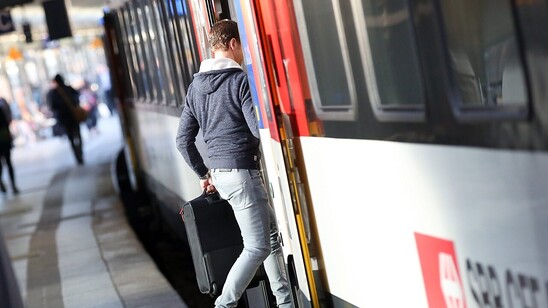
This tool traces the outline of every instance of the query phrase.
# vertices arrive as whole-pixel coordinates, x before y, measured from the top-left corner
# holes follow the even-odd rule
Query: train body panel
[[[359,307],[405,306],[409,302],[415,307],[427,306],[425,296],[432,290],[424,290],[424,286],[433,288],[444,280],[427,281],[428,271],[443,265],[436,258],[427,264],[419,258],[429,254],[439,257],[443,250],[437,246],[447,242],[453,244],[452,260],[459,270],[464,293],[470,306],[486,304],[481,297],[476,301],[473,292],[479,295],[485,292],[492,303],[497,291],[505,307],[510,306],[509,299],[516,300],[516,294],[522,293],[528,303],[534,295],[539,308],[548,305],[544,286],[548,279],[548,245],[542,240],[548,229],[545,222],[548,218],[546,183],[548,179],[548,154],[543,152],[512,151],[448,146],[405,144],[395,142],[347,140],[327,138],[302,137],[301,140],[321,249],[322,259],[330,293]],[[528,280],[523,290],[516,286],[520,274]],[[537,291],[528,287],[533,279],[537,285]],[[485,280],[490,270],[493,277]]]
[[[142,170],[146,175],[178,196],[183,200],[191,200],[202,193],[195,173],[186,163],[174,145],[179,121],[179,117],[153,112],[143,112],[143,110],[136,109],[132,114],[136,117],[136,121],[139,132],[139,152],[142,162]],[[201,134],[197,135],[197,147],[207,163],[207,150]],[[175,209],[181,204],[173,204],[170,206]]]
[[[270,132],[265,129],[261,130],[262,146],[262,152],[264,157],[267,176],[269,182],[267,186],[270,192],[272,204],[275,210],[278,225],[282,239],[284,258],[287,261],[289,256],[302,256],[302,251],[297,228],[294,217],[295,215],[292,203],[290,190],[283,160],[284,159],[280,143],[270,138]],[[299,283],[299,288],[305,298],[310,302],[310,296],[307,283],[305,267],[302,257],[295,257],[293,260],[296,270],[295,272],[297,280]]]
[[[265,178],[282,236],[284,255],[303,306],[414,307],[548,307],[548,246],[542,239],[547,230],[543,223],[548,217],[548,120],[548,96],[545,85],[548,63],[548,36],[545,32],[548,8],[539,1],[502,1],[490,0],[434,1],[311,0],[249,1],[149,0],[128,2],[114,12],[120,38],[118,62],[126,64],[119,76],[120,101],[135,101],[123,110],[128,118],[126,134],[136,143],[137,172],[145,175],[148,191],[157,199],[164,219],[173,217],[180,201],[194,199],[200,192],[197,178],[175,149],[175,135],[184,100],[172,102],[178,94],[182,99],[200,60],[210,57],[206,34],[213,21],[225,18],[238,20],[252,94],[260,123]],[[179,62],[162,56],[160,34],[167,43],[172,31],[175,43],[170,45]],[[184,76],[168,78],[177,62]],[[207,161],[205,144],[199,138],[197,147]],[[163,18],[164,23],[148,23],[138,18]]]

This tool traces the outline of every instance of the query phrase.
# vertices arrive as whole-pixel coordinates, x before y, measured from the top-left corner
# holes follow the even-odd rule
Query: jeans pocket
[[[253,170],[249,180],[246,184],[246,192],[247,202],[251,204],[266,205],[268,206],[269,202],[267,193],[261,177],[258,171]]]
[[[247,197],[247,191],[246,187],[248,183],[248,178],[244,177],[238,172],[226,172],[224,173],[214,173],[212,177],[213,177],[213,183],[222,198],[226,200],[230,203],[234,210],[244,209],[246,206],[248,198]]]

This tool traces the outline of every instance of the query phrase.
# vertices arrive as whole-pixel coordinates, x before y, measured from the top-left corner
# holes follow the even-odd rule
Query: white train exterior
[[[186,89],[201,60],[208,57],[207,32],[213,21],[225,18],[237,19],[246,53],[246,66],[261,128],[264,174],[280,228],[286,260],[297,307],[548,307],[548,178],[548,33],[548,6],[542,1],[459,0],[435,1],[309,0],[257,1],[144,0],[131,1],[107,14],[106,25],[112,45],[111,60],[121,66],[116,78],[128,147],[138,183],[155,197],[161,217],[184,237],[178,211],[180,203],[201,194],[196,175],[183,162],[173,143]],[[208,157],[202,140],[197,140],[203,157]]]

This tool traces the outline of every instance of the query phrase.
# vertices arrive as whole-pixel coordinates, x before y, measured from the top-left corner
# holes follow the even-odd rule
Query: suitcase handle
[[[215,201],[221,200],[221,198],[218,192],[216,191],[212,193],[207,193],[205,189],[201,196],[202,197],[209,203],[213,203]]]
[[[212,203],[213,201],[217,201],[221,199],[219,194],[217,193],[219,192],[208,193],[206,189],[205,188],[200,196],[208,201],[208,203]],[[184,207],[185,206],[181,207],[179,214],[181,217],[183,222],[185,222],[184,215]]]

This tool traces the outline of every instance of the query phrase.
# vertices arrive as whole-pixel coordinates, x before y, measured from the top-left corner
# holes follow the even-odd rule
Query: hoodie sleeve
[[[189,97],[192,97],[188,92],[185,101],[185,105],[181,115],[176,138],[176,145],[178,150],[181,154],[186,162],[200,178],[201,177],[207,175],[208,169],[205,165],[201,156],[195,144],[196,136],[198,133],[200,127],[196,119],[192,113],[189,103]]]
[[[247,124],[252,134],[258,139],[260,138],[257,115],[255,109],[255,107],[252,101],[248,82],[248,78],[243,78],[243,81],[240,87],[240,96],[242,104],[242,111]]]

